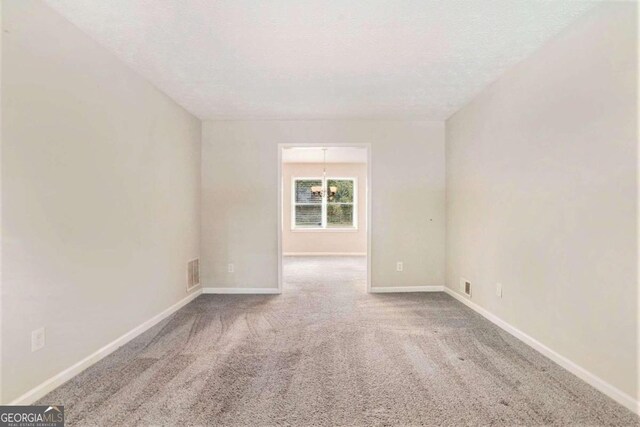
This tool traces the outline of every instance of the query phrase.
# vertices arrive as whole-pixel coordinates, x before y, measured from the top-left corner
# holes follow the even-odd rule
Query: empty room
[[[1,0],[0,119],[0,426],[640,426],[640,384],[638,4],[634,1],[518,0],[224,1],[188,0]]]

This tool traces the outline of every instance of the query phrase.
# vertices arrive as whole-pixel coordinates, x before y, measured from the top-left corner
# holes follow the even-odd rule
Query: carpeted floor
[[[486,425],[580,425],[639,426],[638,417],[443,293],[403,294],[365,294],[365,258],[288,258],[285,262],[285,287],[283,295],[202,295],[171,317],[43,398],[40,404],[64,404],[68,425],[238,425],[242,426],[307,425],[427,425],[431,426]]]

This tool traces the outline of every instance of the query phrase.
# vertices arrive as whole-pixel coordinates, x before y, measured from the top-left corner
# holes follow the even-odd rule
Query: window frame
[[[358,232],[358,182],[357,177],[343,177],[327,176],[326,178],[316,176],[312,177],[300,176],[292,176],[291,181],[291,222],[290,227],[292,232]],[[344,180],[353,182],[353,203],[333,203],[338,204],[353,205],[353,225],[344,227],[327,227],[327,205],[332,203],[327,200],[326,194],[324,194],[320,202],[321,208],[321,225],[312,227],[297,226],[295,216],[296,210],[296,206],[314,206],[318,203],[296,203],[296,181],[314,181],[321,181],[323,188],[326,188],[327,182],[331,180]]]

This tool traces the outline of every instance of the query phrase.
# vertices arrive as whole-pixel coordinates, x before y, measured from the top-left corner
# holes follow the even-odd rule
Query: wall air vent
[[[188,272],[187,288],[189,289],[200,284],[199,267],[199,260],[197,257],[196,259],[189,261],[187,266]]]
[[[465,294],[470,297],[471,297],[471,282],[468,280],[464,278],[460,278],[460,290]]]

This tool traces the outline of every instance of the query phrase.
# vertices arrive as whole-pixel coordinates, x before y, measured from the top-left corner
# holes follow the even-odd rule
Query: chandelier
[[[311,191],[312,195],[317,196],[321,198],[325,198],[325,189],[327,188],[326,171],[326,160],[327,148],[322,148],[323,152],[323,171],[322,186],[312,186]],[[327,199],[330,201],[334,199],[337,192],[337,186],[332,186],[328,188],[328,192],[326,195]]]

